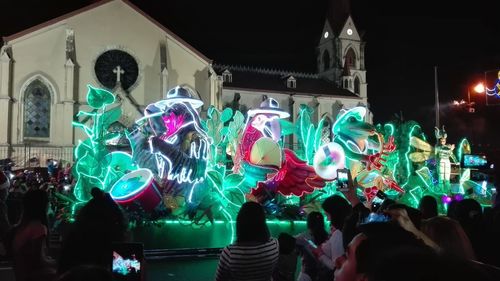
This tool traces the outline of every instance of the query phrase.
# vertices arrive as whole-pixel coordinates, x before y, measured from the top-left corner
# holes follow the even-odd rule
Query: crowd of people
[[[500,206],[498,197],[492,207],[484,208],[472,198],[449,203],[446,216],[438,214],[438,203],[433,196],[422,197],[418,210],[388,199],[378,206],[368,206],[360,201],[355,192],[357,183],[350,181],[348,191],[326,198],[323,202],[320,210],[309,213],[307,217],[307,231],[294,236],[285,232],[273,239],[266,223],[265,209],[256,202],[245,202],[238,213],[236,224],[236,241],[222,250],[215,274],[205,279],[226,280],[334,280],[338,281],[365,280],[500,280]],[[51,227],[48,215],[50,193],[44,188],[31,188],[22,195],[22,212],[16,223],[12,223],[7,216],[4,188],[0,188],[0,235],[6,258],[12,260],[17,281],[42,280],[111,280],[109,255],[112,243],[129,240],[125,214],[108,194],[97,188],[92,189],[92,198],[78,212],[74,220],[63,233],[62,247],[54,260],[48,252]]]
[[[0,186],[0,258],[12,261],[16,281],[47,281],[60,280],[64,281],[79,280],[112,280],[110,255],[112,242],[125,241],[127,232],[127,224],[124,213],[109,195],[96,188],[92,189],[92,199],[80,208],[73,222],[60,230],[64,229],[61,248],[58,253],[49,253],[50,233],[54,228],[51,218],[50,205],[51,189],[47,187],[48,182],[42,182],[37,186],[29,186],[21,191],[13,190],[12,184],[5,180],[5,174],[0,172],[0,182],[6,182],[10,184]],[[20,193],[21,203],[19,216],[9,216],[10,205],[6,204],[7,194],[11,195],[16,192]],[[12,193],[8,194],[9,188]]]
[[[450,202],[446,215],[438,215],[438,203],[433,196],[423,196],[418,209],[387,199],[378,206],[365,206],[355,194],[355,184],[351,181],[349,191],[329,197],[322,203],[322,209],[330,225],[330,232],[325,231],[325,218],[321,212],[310,212],[307,218],[307,231],[295,236],[282,232],[277,239],[270,237],[261,206],[250,201],[242,205],[237,221],[237,241],[223,249],[215,276],[216,281],[231,280],[296,280],[300,281],[319,280],[351,281],[360,280],[380,281],[401,280],[454,280],[500,280],[500,206],[498,197],[493,207],[483,209],[479,203],[472,199]],[[300,272],[296,278],[297,258],[300,258]]]

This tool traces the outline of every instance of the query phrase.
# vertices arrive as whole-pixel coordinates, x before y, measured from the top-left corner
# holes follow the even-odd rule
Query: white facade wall
[[[164,98],[164,90],[184,83],[197,90],[206,107],[215,101],[212,83],[215,81],[209,78],[210,61],[192,49],[174,35],[166,31],[126,3],[117,0],[106,3],[35,30],[6,40],[4,49],[8,50],[11,62],[5,62],[9,57],[2,56],[0,66],[0,110],[11,114],[1,114],[1,127],[9,129],[1,131],[0,146],[17,146],[36,141],[25,139],[23,133],[23,99],[25,87],[35,78],[42,80],[50,89],[52,101],[51,106],[50,138],[36,145],[48,147],[72,147],[79,139],[86,138],[79,130],[75,130],[71,124],[74,114],[80,110],[90,110],[86,103],[87,83],[101,88],[94,73],[94,64],[99,55],[110,49],[118,49],[127,52],[135,58],[139,67],[139,74],[136,84],[130,90],[130,94],[141,107]],[[67,30],[73,30],[76,61],[66,61],[66,38]],[[161,45],[165,46],[166,52],[167,70],[162,73],[160,54]],[[141,116],[136,110],[132,114],[137,118]],[[0,149],[0,153],[14,148]],[[12,87],[4,84],[10,80]],[[162,84],[162,80],[166,80],[168,86]]]

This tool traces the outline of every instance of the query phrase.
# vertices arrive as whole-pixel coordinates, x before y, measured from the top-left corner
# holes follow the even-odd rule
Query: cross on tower
[[[125,71],[118,65],[117,67],[113,69],[113,74],[114,72],[117,76],[117,82],[121,82],[121,75],[124,74]]]

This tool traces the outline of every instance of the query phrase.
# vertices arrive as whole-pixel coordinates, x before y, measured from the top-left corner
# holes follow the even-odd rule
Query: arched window
[[[352,88],[352,79],[349,79],[349,88]]]
[[[344,88],[347,89],[348,87],[348,81],[346,78],[344,81]]]
[[[354,93],[359,95],[360,93],[360,81],[358,77],[356,75],[354,82]]]
[[[324,50],[323,55],[323,64],[324,68],[323,70],[325,71],[329,69],[330,67],[330,56],[328,51],[326,50]]]
[[[36,79],[28,85],[24,93],[24,138],[50,138],[50,117],[51,97],[49,89],[42,81]]]
[[[356,59],[356,55],[353,49],[351,48],[350,47],[346,54],[345,61],[346,59],[347,64],[351,69],[354,68],[355,68]]]

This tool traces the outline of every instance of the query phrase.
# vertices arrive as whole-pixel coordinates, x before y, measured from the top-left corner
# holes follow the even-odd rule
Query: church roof
[[[334,96],[358,98],[357,95],[347,90],[336,87],[334,83],[319,77],[317,74],[305,73],[282,70],[274,69],[254,68],[245,66],[236,66],[220,64],[215,64],[213,67],[217,74],[221,76],[224,71],[229,70],[232,76],[232,80],[224,82],[224,87],[229,88],[253,91],[274,92],[288,94],[301,94],[317,96]],[[287,80],[292,75],[296,81],[296,88],[291,88],[287,87]]]
[[[350,14],[350,5],[349,0],[336,0],[330,1],[327,11],[326,17],[331,27],[333,32],[338,36],[342,30],[347,21]]]
[[[161,24],[132,3],[126,0],[102,0],[89,5],[74,11],[50,20],[32,27],[16,33],[12,35],[3,37],[3,43],[8,42],[22,37],[26,35],[30,34],[47,27],[54,25],[67,19],[91,10],[107,4],[111,2],[116,1],[122,2],[147,19],[152,23],[161,29],[166,33],[173,38],[200,57],[202,59],[211,64],[212,60],[208,58],[189,44],[182,39],[170,30]]]

